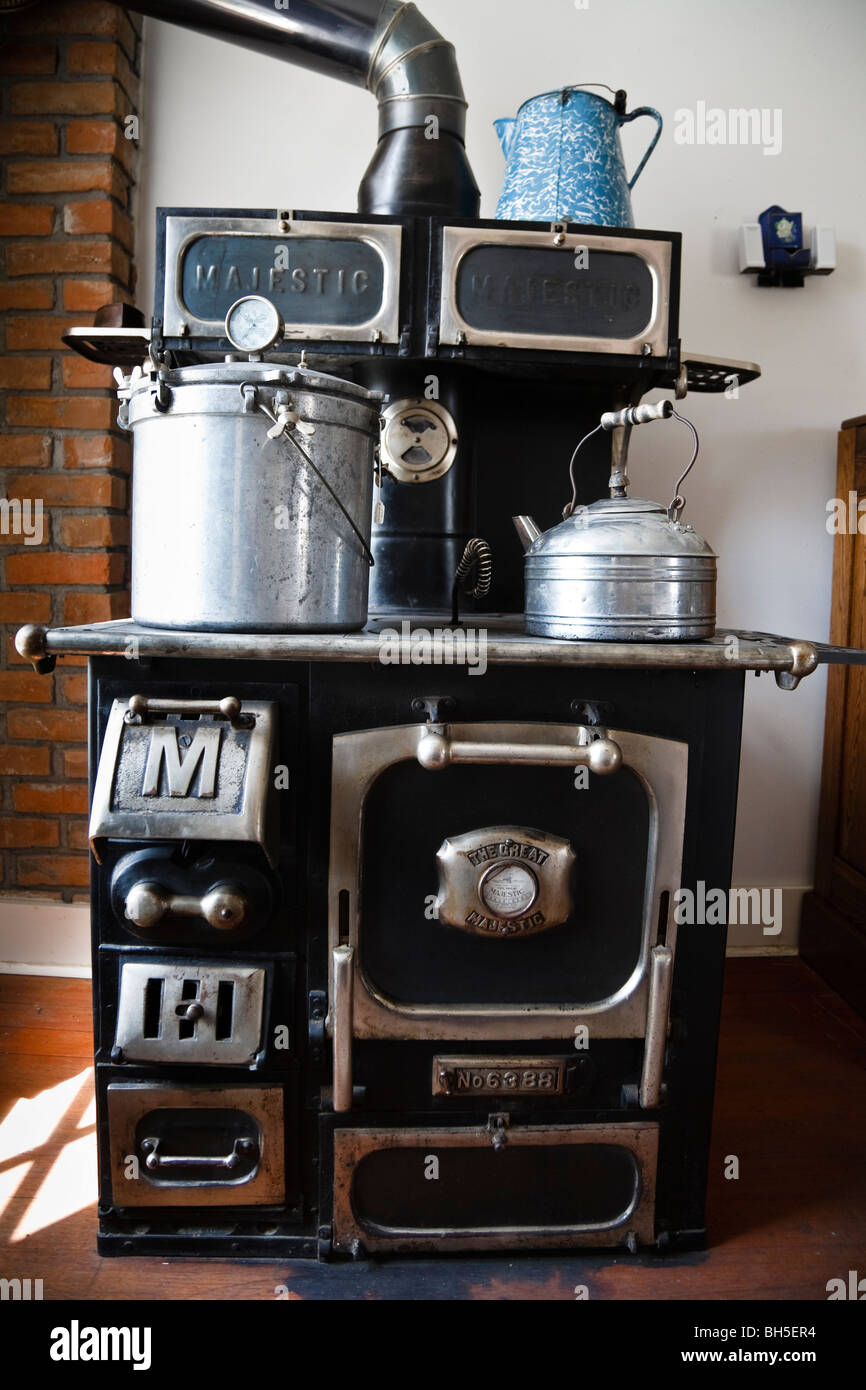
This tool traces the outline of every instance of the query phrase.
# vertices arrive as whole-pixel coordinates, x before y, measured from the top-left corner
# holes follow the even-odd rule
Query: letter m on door
[[[216,793],[216,778],[221,730],[218,725],[203,725],[198,728],[189,747],[181,751],[178,741],[178,731],[175,725],[154,726],[151,733],[141,795],[147,797],[159,797],[164,766],[168,795],[174,798],[188,798],[196,772],[200,766],[199,789],[194,795],[199,798],[213,798]]]

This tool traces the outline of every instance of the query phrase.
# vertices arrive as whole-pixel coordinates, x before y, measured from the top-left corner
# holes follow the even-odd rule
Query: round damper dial
[[[381,459],[389,474],[399,482],[418,483],[430,482],[447,474],[454,463],[458,442],[456,425],[449,411],[438,402],[423,400],[401,400],[389,406],[382,416]]]

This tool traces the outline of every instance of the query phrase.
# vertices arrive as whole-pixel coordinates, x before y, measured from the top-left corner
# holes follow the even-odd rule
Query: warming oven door
[[[487,1042],[573,1039],[636,1038],[645,1041],[640,1100],[645,1109],[658,1104],[676,943],[672,897],[680,885],[688,764],[686,744],[619,730],[602,731],[562,724],[483,723],[394,727],[341,735],[334,739],[329,897],[330,981],[329,1025],[334,1047],[334,1110],[351,1109],[353,1043],[364,1039],[395,1039]]]

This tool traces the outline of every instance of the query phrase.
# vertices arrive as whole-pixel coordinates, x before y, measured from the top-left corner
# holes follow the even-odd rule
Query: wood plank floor
[[[103,1259],[95,1253],[95,1193],[89,985],[80,981],[0,976],[0,1277],[43,1278],[46,1300],[269,1300],[285,1284],[291,1298],[310,1300],[573,1300],[576,1286],[586,1285],[591,1299],[825,1300],[827,1281],[866,1267],[866,1025],[799,960],[734,960],[728,962],[708,1202],[711,1249],[683,1257],[584,1255],[381,1262],[323,1267],[275,1262]],[[734,1181],[724,1177],[726,1155],[738,1155],[741,1175]]]

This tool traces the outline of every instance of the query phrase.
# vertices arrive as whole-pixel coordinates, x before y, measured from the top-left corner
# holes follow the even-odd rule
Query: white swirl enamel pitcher
[[[576,85],[533,97],[521,106],[516,117],[502,118],[494,123],[508,164],[496,216],[501,220],[562,221],[625,228],[634,227],[630,193],[661,137],[663,117],[653,108],[641,107],[626,113],[627,98],[624,90],[614,93],[614,102]],[[657,122],[656,133],[631,179],[627,178],[619,134],[620,126],[646,114]]]

